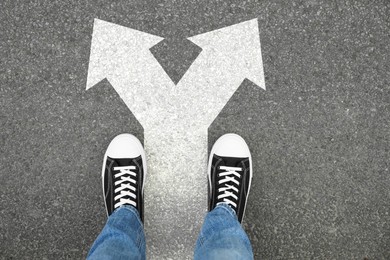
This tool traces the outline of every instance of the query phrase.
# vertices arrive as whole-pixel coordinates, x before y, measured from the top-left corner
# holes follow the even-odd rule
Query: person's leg
[[[142,223],[137,211],[133,206],[122,206],[117,209],[110,215],[104,228],[92,246],[86,259],[145,259],[145,237]]]
[[[195,247],[194,259],[253,259],[253,254],[251,245],[248,237],[241,226],[244,215],[252,177],[252,168],[251,155],[248,147],[244,140],[239,136],[234,134],[226,134],[218,139],[214,145],[211,152],[208,165],[209,195],[209,212],[206,217]]]
[[[145,259],[145,237],[143,227],[143,194],[144,180],[146,176],[146,160],[144,151],[142,145],[137,138],[129,134],[121,134],[113,139],[108,148],[104,157],[102,172],[103,193],[105,201],[108,218],[107,222],[101,233],[93,244],[87,257],[89,259]]]
[[[196,244],[194,259],[238,259],[242,260],[249,259],[253,259],[252,248],[248,237],[238,220],[236,214],[232,208],[226,204],[220,204],[207,214]]]

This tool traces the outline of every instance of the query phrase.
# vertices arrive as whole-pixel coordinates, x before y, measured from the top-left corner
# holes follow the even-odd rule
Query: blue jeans
[[[202,228],[196,243],[194,255],[194,259],[253,259],[252,248],[248,237],[238,221],[235,212],[227,204],[221,204],[207,214]],[[130,206],[123,206],[114,211],[108,219],[106,224],[101,233],[93,244],[86,259],[145,259],[145,250],[146,246],[143,225],[136,209]]]

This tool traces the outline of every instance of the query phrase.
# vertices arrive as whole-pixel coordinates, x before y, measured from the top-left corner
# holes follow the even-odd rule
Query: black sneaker
[[[130,205],[136,208],[138,211],[143,223],[144,204],[143,201],[143,192],[145,176],[147,171],[145,153],[142,145],[136,137],[130,134],[120,134],[113,139],[109,145],[105,154],[102,171],[102,175],[103,193],[106,205],[107,215],[111,215],[114,210],[123,205]]]
[[[211,150],[208,167],[209,195],[209,211],[213,210],[219,203],[227,203],[236,213],[241,224],[244,214],[252,178],[252,166],[251,155],[248,147],[243,138],[236,134],[225,134],[218,139]]]

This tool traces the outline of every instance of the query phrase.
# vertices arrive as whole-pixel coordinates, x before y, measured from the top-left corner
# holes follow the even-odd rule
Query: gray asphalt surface
[[[0,142],[0,259],[83,259],[105,223],[106,215],[102,198],[100,172],[103,155],[110,140],[119,133],[130,132],[143,139],[143,129],[107,81],[100,82],[98,87],[85,92],[93,19],[98,18],[164,37],[178,46],[176,51],[163,42],[152,51],[174,81],[179,79],[199,52],[196,47],[188,45],[183,39],[187,37],[258,17],[267,90],[262,90],[246,79],[209,129],[209,149],[218,137],[227,132],[237,132],[247,140],[253,155],[254,177],[244,225],[252,243],[256,259],[390,259],[390,174],[389,170],[390,146],[390,2],[385,0],[371,1],[205,1],[186,0],[182,1],[52,1],[46,0],[24,1],[2,0],[0,4]],[[174,256],[175,246],[158,247],[159,236],[147,231],[148,259],[187,259],[192,255]],[[193,248],[188,242],[172,241],[172,245]],[[172,212],[172,218],[186,222]]]

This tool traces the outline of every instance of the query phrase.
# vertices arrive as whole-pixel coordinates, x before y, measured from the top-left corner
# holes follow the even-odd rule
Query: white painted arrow
[[[149,50],[163,38],[95,19],[87,84],[87,89],[106,77],[144,128],[145,148],[147,155],[149,172],[145,190],[145,225],[148,241],[149,255],[158,255],[162,258],[168,257],[182,259],[192,257],[192,250],[207,208],[206,164],[207,160],[207,129],[246,77],[261,87],[265,89],[258,25],[256,19],[188,38],[201,47],[202,51],[178,84],[173,83]]]
[[[178,90],[180,96],[186,96],[188,100],[193,100],[201,104],[208,104],[205,108],[207,114],[202,116],[201,121],[208,126],[209,126],[241,84],[245,78],[250,80],[265,90],[264,76],[257,19],[255,19],[199,35],[189,38],[193,42],[202,48],[202,51],[184,76],[179,85]],[[193,108],[188,111],[197,111]]]
[[[121,97],[132,112],[136,115],[138,120],[142,123],[143,119],[147,120],[150,104],[161,98],[158,94],[158,91],[164,93],[171,89],[174,85],[148,49],[164,39],[163,38],[97,19],[95,18],[92,38],[87,83],[87,89],[91,88],[97,83],[106,78]]]

